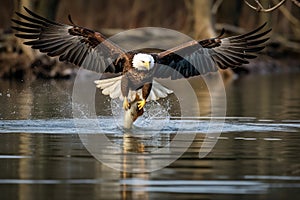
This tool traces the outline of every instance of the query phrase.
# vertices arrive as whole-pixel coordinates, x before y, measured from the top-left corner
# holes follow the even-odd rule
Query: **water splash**
[[[134,123],[133,129],[133,133],[144,133],[141,135],[149,134],[151,130],[152,131],[151,136],[153,136],[158,133],[159,133],[160,130],[165,130],[168,125],[171,117],[169,113],[170,107],[169,101],[165,101],[163,105],[156,101],[151,101],[146,104],[144,108],[144,114],[137,119]],[[121,129],[123,128],[124,116],[124,110],[122,107],[122,101],[118,99],[112,99],[111,102],[111,109],[114,120],[117,126]]]

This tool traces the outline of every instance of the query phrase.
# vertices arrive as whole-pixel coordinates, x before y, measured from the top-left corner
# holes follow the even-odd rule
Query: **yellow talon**
[[[138,101],[138,109],[140,110],[145,106],[146,102],[146,100],[144,99],[140,101]]]
[[[130,104],[125,96],[123,103],[123,108],[124,110],[128,110],[130,108]]]

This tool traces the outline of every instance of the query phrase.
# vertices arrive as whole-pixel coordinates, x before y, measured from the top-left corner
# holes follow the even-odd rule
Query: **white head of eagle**
[[[132,62],[133,67],[139,70],[149,70],[153,68],[154,66],[154,58],[149,54],[141,53],[137,53],[139,54],[134,55]]]

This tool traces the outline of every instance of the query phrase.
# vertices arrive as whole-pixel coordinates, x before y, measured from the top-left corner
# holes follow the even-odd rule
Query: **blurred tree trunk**
[[[28,7],[26,8],[32,9],[34,4],[34,1],[32,0],[14,0],[14,10],[20,12],[20,13],[24,13],[24,11],[23,7]]]
[[[259,25],[264,23],[267,22],[269,26],[271,23],[271,13],[267,13],[261,12],[258,14],[260,14],[259,17]],[[264,8],[267,8],[271,6],[269,5],[273,3],[272,2],[266,1],[261,1],[261,5],[262,4]]]
[[[194,35],[195,39],[199,39],[208,38],[214,37],[216,35],[214,29],[213,23],[211,10],[212,2],[211,0],[194,0],[193,2],[193,6],[194,12],[193,10],[194,16]]]
[[[25,42],[21,39],[19,38],[16,38],[18,46],[18,48],[22,50],[22,51],[28,59],[27,60],[26,65],[29,65],[35,58],[35,54],[33,50],[30,46],[24,45],[21,43]],[[14,0],[14,5],[15,11],[24,14],[26,14],[26,12],[23,8],[23,7],[27,7],[28,9],[33,10],[34,2],[33,0]],[[15,14],[15,18],[19,18],[16,16]]]
[[[194,38],[197,40],[202,39],[211,38],[216,36],[216,33],[214,29],[214,22],[211,10],[212,5],[212,1],[210,0],[193,0],[194,18]],[[227,69],[229,70],[220,70],[220,71],[222,75],[225,79],[228,78],[232,77],[233,74],[232,70]]]

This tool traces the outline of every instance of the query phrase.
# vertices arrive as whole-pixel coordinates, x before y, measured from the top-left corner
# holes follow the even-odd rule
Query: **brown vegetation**
[[[19,77],[23,78],[30,77],[70,77],[74,72],[74,66],[63,64],[58,65],[57,59],[50,59],[36,52],[31,50],[31,48],[21,44],[11,33],[10,28],[11,23],[9,19],[13,16],[13,11],[21,10],[22,6],[25,6],[48,18],[56,20],[63,23],[68,23],[67,15],[71,14],[75,23],[110,34],[126,29],[138,27],[150,26],[163,27],[177,30],[189,35],[196,39],[206,38],[215,36],[220,29],[224,27],[232,33],[240,33],[253,28],[265,21],[273,28],[273,33],[271,39],[271,48],[267,50],[268,59],[270,55],[275,57],[298,54],[300,47],[299,48],[300,35],[299,8],[296,1],[292,0],[284,0],[280,1],[276,0],[265,1],[249,0],[245,2],[241,1],[205,0],[185,0],[179,1],[167,0],[163,1],[157,0],[148,1],[140,0],[117,0],[113,1],[97,0],[78,0],[70,1],[64,0],[60,1],[56,0],[4,0],[0,9],[1,16],[0,27],[2,29],[0,45],[0,77]]]

